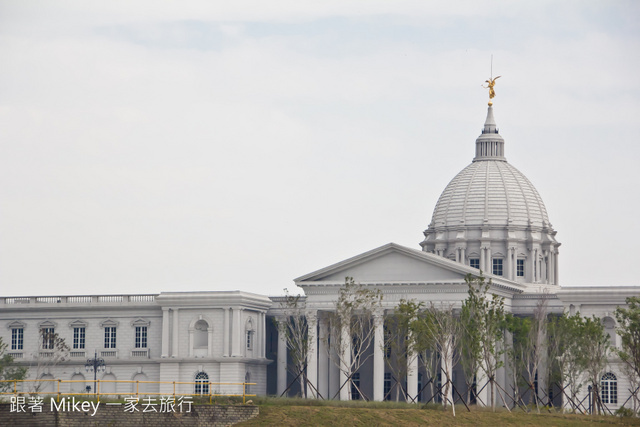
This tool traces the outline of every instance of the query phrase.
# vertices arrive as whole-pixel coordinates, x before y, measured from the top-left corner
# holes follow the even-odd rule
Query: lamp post
[[[94,358],[88,359],[85,365],[86,372],[94,372],[94,393],[97,393],[96,382],[97,384],[97,372],[100,371],[105,372],[106,368],[105,362],[103,358],[97,358],[97,351],[94,351]]]

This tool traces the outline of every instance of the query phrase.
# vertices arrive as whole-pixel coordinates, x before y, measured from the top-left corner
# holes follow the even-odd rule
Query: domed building
[[[384,401],[394,387],[402,390],[408,401],[427,402],[426,384],[441,381],[418,357],[406,358],[402,375],[391,372],[385,343],[385,316],[393,313],[402,299],[459,311],[469,292],[466,276],[483,274],[489,280],[490,292],[503,298],[505,311],[518,316],[531,316],[544,299],[549,313],[567,313],[598,317],[604,323],[612,345],[620,347],[620,337],[616,335],[615,308],[625,305],[625,297],[640,295],[639,286],[560,287],[558,277],[558,242],[543,201],[532,183],[505,159],[505,142],[498,131],[491,102],[482,131],[476,142],[474,161],[451,180],[438,200],[420,248],[409,248],[392,242],[294,279],[294,283],[305,291],[295,318],[306,317],[308,352],[306,360],[306,387],[308,395],[348,400],[360,397]],[[98,379],[106,382],[100,390],[116,394],[140,392],[175,394],[175,382],[181,382],[180,394],[207,394],[212,391],[238,395],[244,382],[253,384],[244,390],[255,394],[294,395],[302,390],[294,372],[285,336],[279,332],[273,320],[292,316],[284,304],[286,297],[270,297],[238,291],[212,292],[179,291],[148,295],[91,295],[0,297],[0,339],[9,344],[7,351],[20,366],[40,366],[38,361],[51,360],[53,349],[43,333],[57,334],[72,346],[68,359],[43,371],[29,370],[29,380],[44,381],[48,392],[56,381],[65,393],[91,386],[90,378],[82,376],[83,365],[94,349],[94,357],[103,358],[108,368]],[[362,353],[363,361],[352,373],[352,387],[346,386],[347,377],[342,367],[361,357],[345,353],[340,356],[328,346],[332,333],[329,322],[346,277],[383,295],[381,307],[373,313],[372,342]],[[601,378],[610,410],[625,404],[633,387],[619,359],[612,358]],[[506,362],[494,375],[505,391],[515,384]],[[457,365],[449,371],[457,391],[466,387],[463,369]],[[480,402],[490,402],[485,377],[474,377]],[[537,386],[542,391],[549,390],[542,377]],[[131,389],[139,381],[146,390]]]
[[[517,282],[552,284],[558,285],[558,243],[555,238],[556,232],[549,221],[547,211],[539,194],[531,182],[505,159],[505,144],[494,119],[493,106],[489,104],[487,116],[481,135],[476,139],[476,150],[472,163],[457,174],[444,190],[437,203],[428,229],[424,232],[425,238],[421,243],[423,250]]]

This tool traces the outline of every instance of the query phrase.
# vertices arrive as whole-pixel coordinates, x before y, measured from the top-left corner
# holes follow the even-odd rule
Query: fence
[[[160,381],[108,380],[96,380],[93,393],[90,386],[84,385],[93,381],[86,380],[36,379],[38,380],[6,380],[0,381],[0,395],[56,395],[58,402],[61,396],[95,396],[99,402],[101,396],[117,396],[124,395],[137,397],[141,396],[189,396],[208,397],[211,404],[214,397],[224,396],[229,397],[242,397],[242,402],[246,403],[246,397],[255,397],[257,394],[249,394],[251,386],[257,383],[240,383],[197,381],[191,382],[171,381],[173,382]],[[124,383],[126,386],[117,386]]]

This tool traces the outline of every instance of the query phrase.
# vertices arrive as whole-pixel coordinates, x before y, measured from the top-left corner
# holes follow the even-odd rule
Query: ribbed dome
[[[549,222],[547,211],[539,194],[529,180],[519,171],[508,163],[504,155],[504,140],[498,131],[490,102],[482,133],[476,140],[476,154],[472,163],[455,176],[442,193],[436,205],[431,222],[423,234],[425,238],[420,244],[425,252],[430,252],[508,279],[528,283],[545,283],[558,285],[558,249],[560,245],[555,238],[556,233]]]
[[[440,197],[435,208],[431,224],[436,227],[447,226],[480,226],[484,225],[501,226],[527,226],[542,227],[548,225],[549,221],[546,209],[540,196],[529,180],[517,169],[505,161],[495,160],[475,161],[464,169],[449,183]]]

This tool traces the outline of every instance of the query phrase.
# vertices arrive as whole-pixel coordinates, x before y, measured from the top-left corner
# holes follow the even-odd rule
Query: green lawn
[[[258,399],[255,403],[260,406],[260,417],[238,425],[243,426],[401,426],[405,427],[429,425],[446,426],[457,426],[461,425],[498,427],[503,426],[581,426],[587,424],[612,425],[640,425],[640,418],[623,418],[612,416],[591,416],[553,413],[525,413],[519,409],[511,413],[505,410],[500,410],[495,413],[485,409],[473,408],[471,413],[463,406],[457,407],[457,417],[453,417],[450,411],[445,412],[437,407],[431,406],[427,408],[395,403],[331,402],[305,401],[300,399]]]

